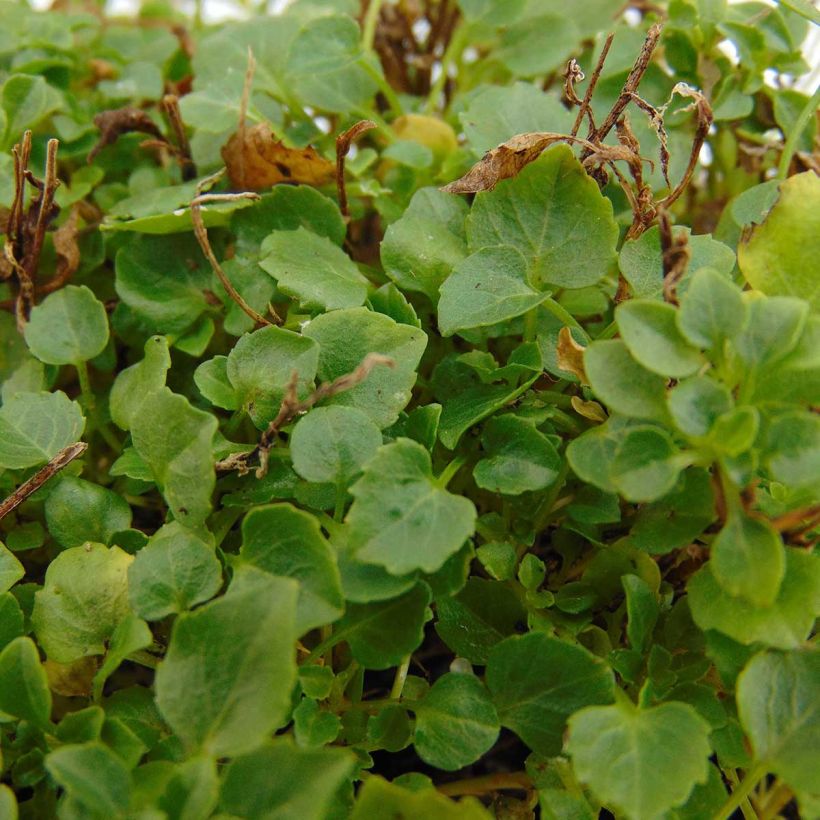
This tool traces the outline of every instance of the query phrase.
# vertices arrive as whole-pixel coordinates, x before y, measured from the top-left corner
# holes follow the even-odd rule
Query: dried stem
[[[299,375],[297,371],[293,371],[276,417],[270,423],[260,438],[259,443],[252,451],[233,455],[216,464],[216,470],[237,470],[243,475],[250,471],[249,463],[258,457],[259,465],[256,471],[256,478],[263,478],[267,472],[269,453],[281,429],[298,415],[307,411],[320,401],[350,389],[364,381],[375,367],[382,365],[392,368],[396,366],[393,359],[378,353],[369,353],[353,371],[330,382],[323,383],[304,400],[299,401],[297,392]]]
[[[663,283],[663,289],[664,299],[671,304],[677,304],[677,286],[686,272],[691,255],[691,251],[686,234],[674,235],[668,211],[664,209],[658,209],[658,217],[664,278]]]
[[[595,133],[595,126],[590,106],[591,99],[603,69],[604,64],[612,44],[614,37],[614,33],[609,33],[603,46],[596,65],[592,75],[584,97],[580,104],[576,119],[571,132],[571,136],[576,136],[584,116],[588,116],[590,127],[590,135]]]
[[[776,530],[784,533],[803,534],[820,525],[820,504],[808,507],[792,510],[770,521]]]
[[[41,469],[22,484],[0,504],[0,520],[14,510],[51,478],[87,449],[88,445],[84,442],[77,442],[64,448],[56,455]]]
[[[163,97],[162,105],[175,136],[177,148],[177,158],[180,165],[183,180],[189,181],[195,178],[197,174],[196,167],[192,159],[190,146],[180,111],[178,97],[173,94],[168,94]]]
[[[343,217],[349,217],[349,210],[344,175],[346,158],[352,142],[368,131],[377,127],[376,123],[370,120],[361,120],[339,135],[336,139],[336,177],[339,205]]]
[[[256,200],[260,198],[258,194],[251,192],[247,192],[228,194],[202,194],[203,189],[215,183],[224,175],[224,168],[218,172],[200,181],[196,188],[196,195],[191,203],[191,215],[194,233],[202,251],[211,266],[213,271],[230,297],[256,324],[265,325],[272,324],[247,303],[231,282],[215,255],[211,246],[201,212],[201,205],[208,202],[235,201],[241,199],[249,199]],[[281,325],[281,321],[269,305],[269,310],[273,316],[276,323]]]

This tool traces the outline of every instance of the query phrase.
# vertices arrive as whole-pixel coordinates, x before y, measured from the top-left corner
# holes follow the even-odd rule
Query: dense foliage
[[[694,0],[627,4],[606,0],[293,0],[283,14],[206,27],[159,2],[145,4],[136,22],[109,19],[69,1],[44,14],[10,1],[0,4],[0,199],[5,248],[0,264],[0,499],[0,818],[425,818],[594,818],[602,810],[633,819],[820,816],[820,655],[811,637],[820,606],[820,566],[813,550],[820,523],[820,188],[815,97],[795,91],[793,80],[809,71],[799,49],[820,16],[806,0],[768,4]]]

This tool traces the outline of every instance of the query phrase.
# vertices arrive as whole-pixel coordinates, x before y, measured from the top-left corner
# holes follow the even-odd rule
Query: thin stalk
[[[820,105],[820,84],[811,98],[802,110],[796,122],[792,128],[786,141],[780,159],[777,178],[784,181],[787,177],[791,161],[797,149],[798,142],[805,127]]]
[[[363,22],[362,39],[362,46],[364,51],[372,51],[374,46],[375,34],[383,0],[370,0]]]
[[[336,487],[335,504],[333,518],[334,521],[338,523],[342,523],[344,515],[347,497],[346,487],[343,482],[339,482]]]
[[[548,298],[541,305],[565,324],[578,330],[583,336],[588,343],[590,338],[587,332],[573,316],[562,306],[552,298]]]
[[[79,361],[76,366],[81,393],[82,402],[89,413],[93,414],[96,407],[96,401],[91,387],[89,373],[86,361]]]
[[[460,456],[453,459],[444,469],[436,480],[436,482],[440,488],[444,489],[463,465],[466,461],[466,457]]]
[[[394,89],[390,85],[385,78],[383,74],[373,63],[371,59],[367,54],[357,62],[376,83],[380,91],[386,99],[391,110],[395,116],[399,116],[404,113],[402,104]],[[373,111],[367,111],[367,118],[375,119]]]
[[[411,656],[407,655],[403,660],[396,671],[393,684],[389,696],[391,700],[400,700],[404,685],[408,674]]]
[[[432,87],[423,112],[429,114],[435,111],[447,81],[450,67],[460,56],[466,44],[466,30],[465,26],[459,26],[455,31],[444,53],[440,66],[440,73]]]
[[[766,776],[766,769],[765,765],[758,765],[747,772],[744,778],[733,791],[729,798],[713,818],[713,820],[727,820],[737,809],[741,807],[751,794],[760,781]]]

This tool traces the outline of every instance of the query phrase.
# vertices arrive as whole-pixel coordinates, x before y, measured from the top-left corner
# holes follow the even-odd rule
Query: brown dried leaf
[[[88,155],[87,162],[91,163],[102,148],[115,143],[120,136],[126,133],[133,132],[145,133],[155,137],[163,143],[167,142],[158,127],[146,112],[133,107],[128,106],[123,108],[104,111],[96,115],[93,120],[100,132],[100,138]]]
[[[85,657],[68,664],[62,664],[47,658],[43,664],[51,691],[67,697],[87,697],[92,694],[93,680],[98,668],[98,659],[94,657]]]
[[[245,190],[260,191],[281,183],[299,183],[317,186],[328,183],[335,177],[335,165],[319,155],[312,146],[301,149],[289,148],[276,138],[267,124],[261,123],[233,134],[221,151],[233,187]]]
[[[461,178],[445,186],[440,190],[450,193],[473,193],[492,190],[499,181],[516,176],[526,165],[534,161],[546,148],[555,143],[565,141],[575,141],[571,137],[551,132],[533,132],[517,135],[488,152]]]
[[[559,368],[576,375],[583,384],[589,384],[584,368],[583,357],[585,348],[577,343],[573,337],[569,327],[565,326],[559,330],[557,348],[557,363]]]

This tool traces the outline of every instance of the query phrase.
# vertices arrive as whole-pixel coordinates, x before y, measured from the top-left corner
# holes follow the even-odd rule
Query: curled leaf
[[[144,133],[153,136],[163,143],[166,141],[159,128],[145,111],[129,106],[123,108],[103,111],[96,115],[93,120],[100,132],[100,137],[88,155],[87,162],[90,164],[99,152],[103,148],[116,142],[121,135],[132,132]]]
[[[559,368],[572,373],[578,377],[583,384],[589,384],[584,367],[583,356],[585,348],[575,341],[568,326],[563,326],[558,333],[557,354],[557,363]]]
[[[232,186],[238,189],[260,191],[281,183],[300,183],[317,186],[330,182],[335,176],[335,165],[324,158],[311,146],[301,149],[289,148],[276,138],[267,123],[260,123],[252,127],[238,130],[222,148],[221,154],[226,165]]]

